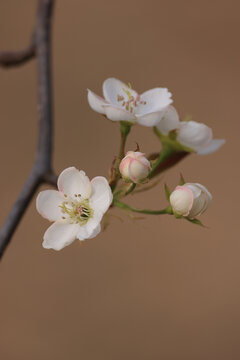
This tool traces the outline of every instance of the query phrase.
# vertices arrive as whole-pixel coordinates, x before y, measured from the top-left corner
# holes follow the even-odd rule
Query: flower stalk
[[[131,124],[130,124],[126,122],[122,121],[121,120],[120,125],[121,140],[120,147],[119,155],[120,161],[125,155],[125,148],[127,137],[130,132],[131,128]]]
[[[127,211],[129,211],[146,214],[151,215],[158,215],[167,214],[171,215],[173,214],[171,206],[168,206],[167,208],[160,210],[141,209],[139,209],[129,206],[129,205],[119,201],[119,200],[114,199],[113,201],[113,205]]]

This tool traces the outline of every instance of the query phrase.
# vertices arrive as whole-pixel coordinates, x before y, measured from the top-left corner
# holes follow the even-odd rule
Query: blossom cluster
[[[103,115],[112,121],[120,123],[121,140],[119,157],[114,161],[110,171],[110,179],[99,176],[90,181],[84,171],[71,167],[64,170],[58,178],[58,190],[46,190],[39,193],[36,203],[37,210],[42,216],[53,223],[44,234],[43,247],[59,250],[70,244],[76,239],[81,241],[97,236],[101,230],[101,222],[104,215],[111,207],[115,206],[127,211],[149,214],[166,214],[173,215],[178,218],[184,218],[196,224],[201,224],[196,217],[202,214],[208,207],[213,197],[204,185],[197,183],[185,183],[181,178],[181,183],[171,192],[165,184],[166,197],[169,203],[165,209],[157,210],[136,209],[122,202],[121,199],[134,191],[137,186],[142,187],[142,191],[147,191],[149,187],[143,187],[156,176],[167,168],[166,161],[175,158],[179,160],[188,154],[195,153],[202,155],[209,154],[217,150],[224,144],[225,140],[221,139],[213,139],[212,129],[205,124],[190,120],[181,121],[177,111],[172,104],[172,95],[167,88],[155,88],[139,94],[128,85],[114,78],[109,78],[103,82],[103,98],[88,89],[88,101],[91,108],[95,111]],[[148,157],[138,149],[134,151],[129,151],[125,154],[126,139],[131,129],[134,124],[151,127],[160,140],[162,148],[155,158]]]

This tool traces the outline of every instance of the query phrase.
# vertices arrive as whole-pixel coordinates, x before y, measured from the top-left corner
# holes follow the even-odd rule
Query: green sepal
[[[185,217],[186,220],[194,224],[199,225],[203,227],[204,227],[203,223],[199,220],[195,218],[193,219],[191,219],[187,217]]]
[[[186,122],[188,122],[192,120],[192,116],[189,114],[187,114],[184,119],[183,121]]]
[[[183,151],[191,153],[193,153],[196,151],[179,143],[176,139],[177,136],[176,131],[173,131],[169,132],[169,135],[164,135],[159,131],[157,127],[154,127],[153,130],[154,132],[160,140],[163,146],[163,147],[167,147],[172,149],[172,152],[176,152]]]
[[[180,178],[179,185],[182,186],[186,183],[186,182],[181,172],[180,174]]]
[[[181,219],[182,217],[183,216],[173,212],[174,217],[177,219]]]
[[[171,192],[166,183],[165,182],[164,187],[165,191],[166,199],[169,201],[171,193]]]
[[[131,128],[131,127],[133,124],[133,123],[125,121],[120,121],[120,130],[121,132],[126,134],[126,135],[130,132]]]

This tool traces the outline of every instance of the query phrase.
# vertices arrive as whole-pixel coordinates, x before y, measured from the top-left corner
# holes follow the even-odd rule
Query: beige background
[[[227,143],[219,152],[205,157],[191,156],[163,176],[172,187],[177,183],[180,170],[188,181],[197,181],[207,186],[214,196],[212,206],[202,219],[209,229],[204,229],[170,217],[147,217],[142,221],[133,221],[119,211],[115,211],[125,222],[113,217],[107,231],[80,246],[78,241],[59,253],[45,250],[41,246],[43,233],[49,224],[37,214],[33,201],[20,225],[1,263],[0,282],[0,358],[6,360],[78,359],[91,360],[158,360],[238,360],[240,356],[240,251],[239,224],[239,65],[240,61],[239,40],[239,2],[228,0],[112,1],[108,0],[96,1],[59,0],[56,5],[53,34],[54,92],[55,108],[55,149],[54,166],[57,172],[71,165],[84,169],[90,177],[106,174],[112,158],[118,151],[118,126],[104,119],[87,106],[86,87],[100,94],[103,79],[112,76],[131,82],[139,92],[158,86],[167,86],[173,94],[174,103],[181,116],[191,114],[194,120],[206,123],[214,129],[215,138],[226,138]],[[0,179],[1,199],[0,222],[4,221],[23,184],[32,164],[36,140],[36,63],[32,62],[18,69],[0,70],[0,150],[1,173]],[[18,49],[28,43],[34,20],[36,1],[24,0],[0,0],[0,49]],[[144,152],[160,149],[151,129],[135,126],[129,139],[128,149],[133,149],[137,140]],[[129,199],[129,203],[142,207],[161,208],[165,203],[161,184],[150,193]]]

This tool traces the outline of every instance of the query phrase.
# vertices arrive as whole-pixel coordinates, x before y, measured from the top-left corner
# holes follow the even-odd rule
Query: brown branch
[[[53,11],[54,0],[39,0],[36,19],[36,24],[34,34],[34,42],[26,49],[19,52],[0,53],[0,64],[4,66],[18,65],[26,61],[35,55],[37,59],[38,69],[38,98],[39,120],[38,145],[34,164],[31,172],[24,186],[9,215],[0,231],[0,257],[2,256],[7,247],[16,228],[25,212],[26,209],[40,184],[47,183],[56,186],[57,177],[52,170],[52,146],[53,132],[52,121],[53,117],[52,112],[52,98],[51,75],[51,23]]]
[[[17,51],[0,51],[0,66],[8,68],[9,67],[17,66],[22,64],[35,57],[35,49],[34,38],[33,38],[28,47],[25,48]]]

